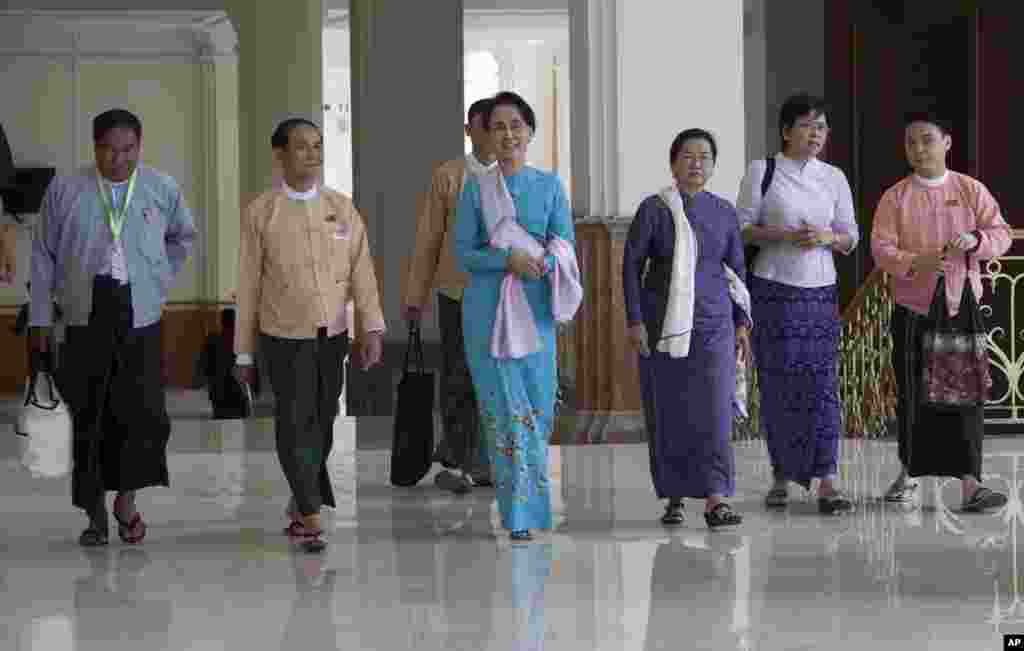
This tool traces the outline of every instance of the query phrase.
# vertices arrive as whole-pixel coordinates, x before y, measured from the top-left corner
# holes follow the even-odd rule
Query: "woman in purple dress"
[[[684,521],[683,498],[705,499],[705,519],[709,527],[740,524],[742,518],[723,499],[734,494],[734,459],[731,445],[737,354],[749,358],[750,319],[731,297],[730,286],[746,276],[737,212],[729,202],[704,190],[716,164],[717,146],[712,134],[698,128],[680,132],[670,147],[670,163],[676,185],[642,201],[630,228],[624,252],[623,280],[630,339],[640,355],[640,374],[653,482],[658,498],[669,500],[661,522],[676,526]]]

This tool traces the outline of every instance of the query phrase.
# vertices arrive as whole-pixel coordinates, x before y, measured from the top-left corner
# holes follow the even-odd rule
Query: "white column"
[[[202,220],[201,235],[196,244],[193,256],[197,263],[195,269],[198,297],[200,301],[216,300],[218,293],[216,283],[220,258],[217,254],[218,235],[216,226],[220,216],[217,188],[218,175],[217,156],[218,125],[216,118],[216,58],[210,44],[199,44],[197,48],[197,93],[199,138],[202,144],[199,149],[200,159],[196,163],[200,170],[195,210]]]
[[[574,123],[571,139],[571,150],[573,177],[573,214],[578,217],[610,217],[618,214],[618,145],[618,78],[617,55],[619,48],[617,29],[620,0],[583,0],[570,4],[571,95]]]
[[[718,170],[707,189],[734,201],[746,163],[745,141],[743,30],[743,0],[721,0],[711,3],[700,0],[583,0],[570,6],[572,44],[574,127],[573,139],[574,211],[577,216],[606,217],[630,217],[643,199],[671,181],[668,156],[673,137],[685,128],[698,127],[712,131],[719,144]]]
[[[572,344],[580,350],[576,368],[579,403],[577,440],[602,441],[630,438],[643,429],[635,353],[628,347],[621,270],[625,236],[639,203],[672,182],[669,149],[676,135],[687,128],[705,128],[717,138],[718,168],[707,189],[734,201],[746,165],[743,87],[743,0],[674,0],[581,0],[570,4],[570,39],[573,118],[572,141],[572,208],[577,221],[579,249],[588,266],[584,267],[585,300],[574,327]]]
[[[766,0],[744,0],[744,101],[747,120],[747,160],[762,158],[778,149],[778,137],[775,128],[776,116],[767,114],[767,37],[765,28]]]
[[[201,299],[215,302],[232,300],[237,278],[238,216],[239,212],[238,135],[238,75],[237,38],[230,21],[225,17],[211,21],[196,36],[199,59],[200,109],[198,114],[203,145],[200,149],[203,155],[201,195],[196,209],[204,215],[204,233],[196,258],[203,261],[199,282]]]

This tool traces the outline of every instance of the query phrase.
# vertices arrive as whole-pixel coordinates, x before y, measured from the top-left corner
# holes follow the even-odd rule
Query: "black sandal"
[[[789,494],[787,488],[783,486],[773,486],[773,488],[769,490],[765,498],[765,504],[767,508],[782,508],[786,507]]]
[[[742,523],[742,516],[734,512],[728,504],[720,502],[709,512],[704,512],[704,517],[708,527],[712,529],[723,526],[733,526]]]
[[[1000,493],[995,492],[983,486],[979,486],[972,497],[962,505],[962,512],[968,512],[979,513],[989,509],[1003,507],[1007,502],[1007,497]]]
[[[105,546],[109,544],[109,534],[108,532],[93,525],[91,525],[80,534],[78,541],[80,546],[89,548]]]
[[[301,542],[300,546],[303,551],[307,553],[317,553],[323,551],[327,546],[325,541],[317,535],[306,539]]]
[[[853,511],[854,506],[852,501],[838,491],[828,496],[820,496],[818,499],[818,506],[820,514],[829,515],[840,514]]]
[[[661,524],[668,526],[673,526],[682,525],[685,521],[684,507],[682,502],[670,502],[666,507],[665,512],[661,518]]]
[[[89,522],[88,526],[80,535],[78,541],[80,546],[85,547],[97,547],[109,545],[109,513],[102,498],[101,498],[97,506],[90,511],[86,512]]]
[[[444,468],[450,470],[458,469],[458,465],[452,457],[449,451],[441,446],[438,446],[435,450],[432,456],[432,460],[434,463],[438,463]]]
[[[482,476],[478,477],[475,477],[471,475],[470,478],[474,487],[487,488],[494,488],[494,482],[490,478]]]

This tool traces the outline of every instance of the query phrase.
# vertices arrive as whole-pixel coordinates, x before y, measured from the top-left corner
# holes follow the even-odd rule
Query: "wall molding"
[[[0,53],[18,56],[44,56],[67,55],[107,59],[174,56],[197,56],[205,49],[217,55],[234,56],[237,39],[225,12],[187,11],[125,12],[103,11],[48,11],[0,10]],[[109,44],[115,41],[123,43],[124,47],[112,51]]]
[[[583,105],[574,110],[571,151],[573,184],[572,209],[574,215],[613,215],[618,212],[620,183],[618,160],[621,111],[618,80],[621,74],[618,52],[621,46],[618,27],[621,23],[620,0],[583,0],[570,6],[570,39],[571,91],[574,97],[585,98]]]

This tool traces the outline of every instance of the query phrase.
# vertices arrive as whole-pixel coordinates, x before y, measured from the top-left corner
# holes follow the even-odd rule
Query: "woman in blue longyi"
[[[455,252],[460,265],[472,276],[463,298],[464,343],[478,401],[485,444],[490,452],[502,525],[511,532],[512,540],[531,540],[530,529],[551,529],[552,521],[548,465],[548,442],[553,431],[557,380],[555,349],[555,324],[575,313],[579,297],[567,309],[559,298],[570,287],[579,291],[574,249],[574,229],[565,192],[557,176],[525,165],[525,153],[537,126],[534,111],[520,96],[503,91],[485,116],[485,125],[492,134],[499,164],[492,173],[468,180],[457,210]]]

